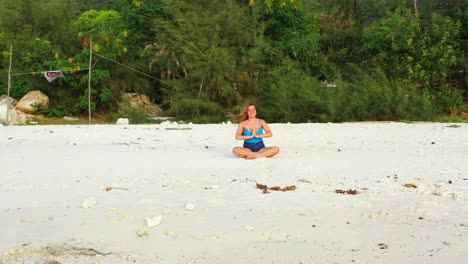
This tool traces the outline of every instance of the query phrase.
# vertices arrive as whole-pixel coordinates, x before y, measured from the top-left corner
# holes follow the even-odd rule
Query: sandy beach
[[[247,160],[235,157],[230,149],[243,143],[234,139],[236,124],[197,125],[166,122],[160,125],[22,126],[0,126],[0,263],[66,264],[71,263],[463,263],[468,257],[468,124],[421,123],[269,124],[274,136],[264,140],[267,146],[276,145],[282,149],[276,157]],[[256,184],[281,187],[296,186],[295,190],[263,192]]]

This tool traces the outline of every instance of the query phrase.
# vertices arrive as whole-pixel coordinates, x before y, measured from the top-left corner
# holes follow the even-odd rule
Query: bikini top
[[[264,141],[261,139],[263,138],[255,138],[255,137],[253,138],[247,139],[243,142],[248,143],[256,143]],[[245,136],[251,136],[252,134],[247,128],[247,122],[246,120],[244,127],[244,129],[242,135]],[[258,128],[256,134],[259,135],[263,134],[263,129],[261,128],[260,119],[256,119],[258,120]]]

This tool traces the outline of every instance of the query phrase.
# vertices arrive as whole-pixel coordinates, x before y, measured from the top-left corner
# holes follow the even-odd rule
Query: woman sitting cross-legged
[[[241,113],[232,117],[233,120],[239,122],[235,137],[236,140],[244,140],[243,147],[237,147],[233,148],[233,153],[238,156],[248,159],[254,159],[260,157],[272,157],[279,153],[280,149],[276,146],[269,147],[265,147],[262,138],[272,137],[272,133],[266,122],[264,120],[256,118],[256,106],[252,102],[246,105]]]

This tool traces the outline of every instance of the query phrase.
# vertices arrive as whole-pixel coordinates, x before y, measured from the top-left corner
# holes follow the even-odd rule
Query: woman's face
[[[255,118],[256,114],[256,109],[255,105],[250,105],[247,110],[247,114],[249,118]]]

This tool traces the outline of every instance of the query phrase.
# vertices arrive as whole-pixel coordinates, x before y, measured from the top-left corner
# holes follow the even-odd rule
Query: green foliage
[[[37,112],[42,115],[48,117],[63,117],[64,115],[63,109],[60,107],[56,107],[52,108],[43,106],[39,106]]]
[[[132,107],[128,99],[124,99],[118,113],[116,112],[112,112],[107,115],[107,119],[109,119],[113,121],[113,122],[119,117],[123,115],[123,116],[128,118],[130,123],[133,124],[144,124],[149,122],[150,117],[148,113],[145,109],[140,108]]]
[[[437,94],[436,98],[438,107],[440,108],[440,112],[444,113],[448,113],[453,116],[457,115],[463,110],[464,106],[463,91],[459,89],[443,89]]]
[[[191,120],[195,122],[205,123],[210,122],[214,122],[225,121],[226,117],[225,113],[221,107],[216,103],[198,99],[182,99],[173,103],[168,113],[177,117],[184,120]]]
[[[31,90],[40,90],[50,97],[50,107],[41,110],[44,115],[57,117],[84,114],[88,112],[88,66],[91,40],[94,50],[91,81],[93,112],[116,114],[117,104],[123,92],[134,92],[149,95],[154,102],[162,103],[170,115],[197,122],[224,122],[226,112],[235,112],[247,101],[256,101],[262,118],[275,122],[334,122],[368,120],[433,120],[436,114],[450,114],[454,116],[464,111],[468,84],[467,36],[468,11],[464,0],[443,0],[418,1],[419,15],[414,14],[413,1],[359,0],[256,0],[187,1],[181,0],[101,0],[64,1],[50,0],[26,0],[8,1],[2,0],[0,6],[0,93],[7,93],[9,48],[13,44],[13,74],[61,69],[67,77],[48,83],[41,74],[13,75],[11,95],[18,99]],[[141,123],[144,115],[130,109],[128,113]],[[156,77],[150,78],[121,65],[125,65]]]
[[[419,22],[409,9],[405,8],[399,8],[394,12],[389,12],[388,17],[380,20],[374,24],[364,29],[362,51],[363,54],[369,54],[369,63],[373,66],[379,66],[385,69],[386,73],[393,78],[404,75],[413,74],[414,70],[415,60],[417,56],[416,51],[418,48],[418,38],[421,30]]]
[[[263,34],[268,41],[264,48],[265,62],[268,65],[279,65],[283,63],[287,63],[291,60],[298,60],[308,69],[318,50],[319,37],[317,23],[312,15],[304,12],[303,9],[298,7],[294,1],[271,1],[259,8],[260,18],[264,25],[264,30]]]
[[[453,21],[450,17],[444,17],[437,14],[433,14],[428,30],[424,32],[417,55],[414,68],[409,76],[411,80],[422,84],[422,86],[427,88],[440,86],[444,85],[453,69],[457,65],[459,60],[457,57],[461,56],[457,50],[459,45],[457,40],[461,25],[459,21],[457,22]]]
[[[468,118],[451,117],[444,117],[446,116],[442,117],[437,120],[438,122],[451,123],[468,123]]]
[[[353,66],[347,70],[353,74],[344,77],[333,85],[322,84],[299,71],[282,67],[275,70],[269,80],[270,88],[265,91],[265,96],[261,97],[259,107],[266,118],[280,122],[330,122],[407,119],[412,120],[432,120],[435,115],[433,104],[428,96],[419,93],[416,89],[392,82],[380,71],[376,71],[369,75]]]
[[[124,108],[122,111],[123,114],[128,117],[130,124],[144,124],[149,122],[149,116],[147,112],[143,109],[128,107],[129,108]]]
[[[320,97],[327,96],[320,91],[320,83],[295,67],[287,65],[278,67],[273,69],[266,75],[262,77],[264,89],[262,94],[259,98],[258,103],[259,113],[263,118],[277,122],[298,122],[317,121],[323,118],[326,119],[329,113],[329,109],[327,105],[323,103]]]
[[[257,70],[255,57],[247,57],[256,53],[248,48],[255,45],[256,30],[247,19],[247,8],[238,5],[233,1],[215,1],[200,0],[187,3],[186,1],[171,1],[170,13],[172,17],[171,22],[159,23],[158,28],[158,45],[152,50],[154,54],[153,65],[157,65],[161,70],[161,76],[166,79],[179,79],[175,81],[167,81],[163,83],[165,95],[171,104],[180,105],[177,101],[192,102],[196,99],[214,102],[218,107],[229,108],[240,103],[241,91],[245,89],[245,83],[251,82]],[[247,89],[255,88],[251,86]]]
[[[457,40],[457,36],[460,30],[460,22],[454,22],[450,17],[443,17],[437,14],[432,15],[431,25],[423,29],[418,19],[406,8],[398,8],[395,12],[389,13],[387,18],[382,19],[373,25],[368,27],[364,30],[362,52],[365,54],[370,54],[368,61],[371,66],[379,65],[383,67],[388,75],[392,77],[407,80],[411,83],[417,83],[418,87],[425,88],[437,87],[444,84],[453,68],[457,63],[457,56],[460,56],[457,51],[458,45]]]

